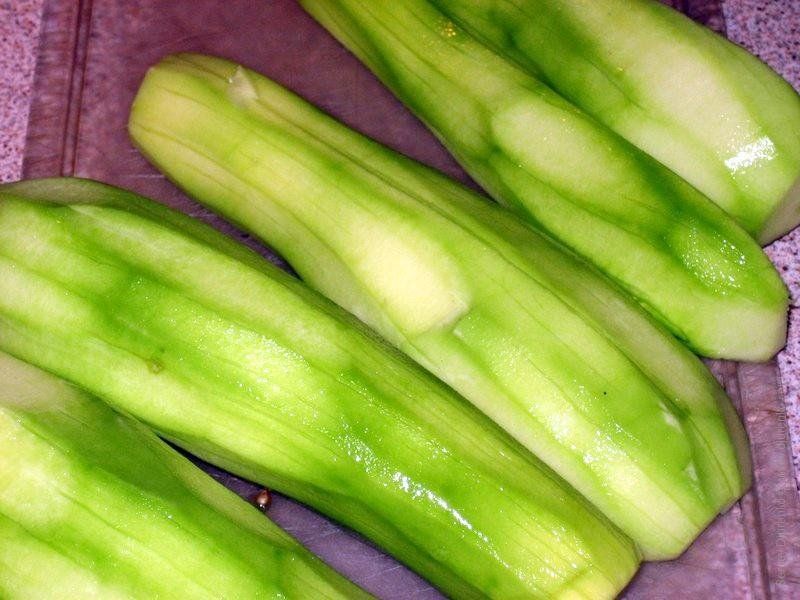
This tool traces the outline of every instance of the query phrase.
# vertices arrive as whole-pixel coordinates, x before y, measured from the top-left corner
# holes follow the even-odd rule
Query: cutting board
[[[146,69],[168,52],[191,51],[218,54],[263,72],[355,128],[404,153],[468,182],[467,177],[432,135],[381,86],[378,81],[291,0],[105,0],[101,2],[46,0],[24,171],[26,177],[69,175],[94,178],[135,190],[209,222],[282,265],[280,258],[185,197],[161,176],[130,146],[125,127],[129,106]],[[775,364],[709,363],[741,412],[751,440],[756,479],[752,490],[726,513],[718,518],[678,560],[646,564],[622,595],[626,598],[739,599],[800,599],[800,516],[790,457],[784,405]],[[267,514],[342,573],[383,599],[440,598],[430,585],[354,533],[289,499],[276,493]],[[718,1],[674,1],[678,9],[724,33],[725,20]],[[252,502],[261,487],[199,462],[213,476]]]

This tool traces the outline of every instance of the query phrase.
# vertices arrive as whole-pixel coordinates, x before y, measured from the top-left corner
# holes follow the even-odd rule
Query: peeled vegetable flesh
[[[545,83],[480,42],[427,0],[300,0],[302,5],[371,69],[437,135],[471,176],[493,197],[588,260],[623,287],[679,338],[702,356],[740,360],[767,360],[785,344],[788,295],[777,273],[756,242],[721,209],[669,169],[548,87]]]
[[[0,186],[0,348],[84,387],[209,462],[296,498],[364,534],[453,597],[613,597],[631,577],[639,561],[634,545],[571,488],[461,398],[369,332],[352,317],[265,260],[199,222],[128,192],[86,180],[55,179]]]
[[[743,429],[727,397],[702,363],[605,277],[565,249],[518,220],[514,215],[428,168],[403,157],[341,125],[268,79],[227,61],[193,54],[167,58],[149,72],[135,100],[129,126],[133,139],[150,160],[191,195],[267,241],[285,257],[305,281],[353,313],[464,396],[549,465],[604,512],[653,559],[679,554],[718,512],[736,500],[749,485],[749,456]]]
[[[233,598],[366,598],[370,597],[324,564],[256,510],[205,474],[139,423],[114,411],[99,399],[50,374],[0,352],[0,582],[1,598],[42,598],[71,600],[79,598],[206,599]]]

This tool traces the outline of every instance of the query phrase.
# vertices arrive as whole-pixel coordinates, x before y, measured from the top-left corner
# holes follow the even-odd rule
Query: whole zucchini
[[[717,206],[657,161],[476,40],[426,0],[300,0],[301,4],[365,63],[377,76],[435,132],[473,178],[498,200],[567,245],[619,283],[691,348],[705,356],[743,360],[766,360],[785,344],[788,295],[777,273],[754,240]]]
[[[561,95],[669,167],[717,203],[763,244],[775,239],[800,224],[800,96],[771,69],[743,49],[655,0],[433,0],[445,13],[501,53],[537,75]]]
[[[250,251],[200,223],[133,194],[90,181],[65,179],[27,182],[0,187],[0,348],[83,386],[195,454],[230,471],[289,494],[363,533],[454,597],[612,597],[637,569],[638,557],[631,543],[570,487],[453,392],[371,334],[351,316]]]
[[[333,571],[256,510],[202,472],[137,421],[118,414],[96,398],[51,375],[0,352],[0,584],[0,597],[9,600],[20,598],[74,599],[85,598],[199,599],[242,598],[365,598],[369,596]]]
[[[741,495],[749,483],[748,452],[743,430],[727,397],[701,362],[660,327],[632,300],[598,272],[509,213],[454,182],[351,131],[269,80],[225,60],[193,55],[167,58],[149,72],[134,102],[129,128],[134,140],[151,160],[192,195],[273,244],[307,282],[362,319],[409,355],[453,387],[557,471],[604,512],[652,558],[672,557],[682,551],[714,516]]]

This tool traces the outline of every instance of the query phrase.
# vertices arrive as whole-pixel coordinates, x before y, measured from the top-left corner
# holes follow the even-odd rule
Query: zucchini
[[[532,72],[561,95],[676,172],[728,212],[745,229],[765,245],[800,224],[800,96],[771,69],[743,49],[658,2],[646,0],[433,0],[446,14],[502,54]]]
[[[785,344],[788,296],[780,278],[757,244],[723,211],[671,171],[466,33],[426,0],[301,0],[301,4],[372,69],[440,138],[473,178],[495,198],[567,245],[619,283],[693,350],[704,356],[742,360],[767,360]]]
[[[639,564],[634,545],[571,488],[465,401],[365,329],[358,321],[262,258],[197,221],[125,191],[84,180],[55,179],[0,186],[0,348],[74,382],[156,429],[161,435],[213,464],[288,494],[366,535],[453,597],[611,597],[624,586]]]
[[[0,597],[5,599],[26,598],[73,599],[80,598],[309,598],[364,598],[368,595],[333,571],[256,510],[202,472],[137,421],[118,414],[96,398],[51,375],[0,352],[0,508]]]
[[[679,554],[714,516],[741,495],[749,484],[748,452],[743,430],[728,400],[704,365],[605,277],[504,210],[445,177],[353,132],[266,78],[222,59],[192,55],[169,57],[150,70],[134,102],[129,129],[137,145],[166,174],[196,198],[268,241],[288,260],[305,281],[353,313],[462,394],[578,489],[638,543],[648,558],[667,558]]]

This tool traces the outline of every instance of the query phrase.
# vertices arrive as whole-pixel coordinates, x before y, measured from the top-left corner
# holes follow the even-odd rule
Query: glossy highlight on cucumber
[[[649,0],[432,0],[440,9],[494,49],[531,72],[571,102],[667,166],[712,199],[762,244],[768,243],[800,224],[800,97],[785,80],[750,53],[659,2]]]
[[[519,221],[514,215],[434,171],[397,154],[343,126],[279,85],[234,63],[207,56],[181,55],[167,58],[149,71],[133,104],[129,127],[133,139],[147,157],[190,195],[249,230],[278,250],[306,282],[343,306],[468,399],[584,494],[641,547],[648,558],[668,558],[679,554],[717,513],[735,501],[750,484],[749,454],[743,429],[727,397],[702,363],[601,274],[555,242]]]
[[[788,294],[777,273],[756,242],[721,209],[662,164],[554,92],[547,85],[474,38],[428,0],[303,0],[299,3],[371,69],[435,133],[465,169],[490,195],[588,260],[632,294],[650,312],[696,352],[708,357],[755,361],[770,359],[786,342]]]
[[[0,597],[10,600],[21,598],[75,599],[80,598],[161,598],[165,599],[284,598],[364,599],[371,597],[333,571],[260,513],[197,468],[136,421],[115,412],[97,398],[44,371],[0,352],[0,579]]]
[[[633,544],[573,489],[456,394],[371,333],[354,318],[256,254],[197,221],[131,193],[88,180],[50,179],[0,186],[0,348],[78,384],[203,459],[296,498],[364,534],[452,597],[613,597],[635,572],[639,559]]]

